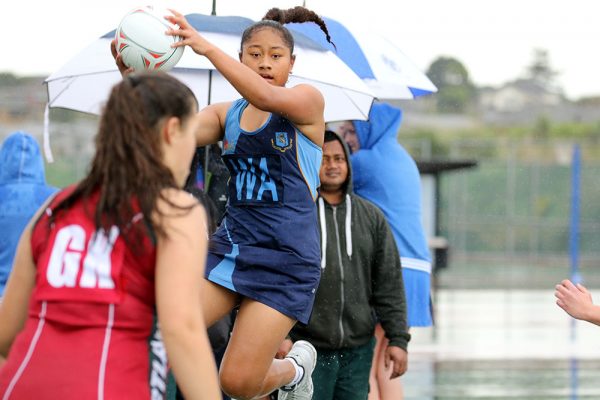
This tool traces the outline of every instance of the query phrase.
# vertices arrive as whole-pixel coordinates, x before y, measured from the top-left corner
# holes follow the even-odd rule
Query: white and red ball
[[[174,67],[182,56],[184,47],[172,48],[171,44],[179,41],[181,37],[166,35],[165,31],[170,28],[178,29],[177,25],[172,24],[164,18],[168,11],[156,10],[149,6],[143,6],[135,9],[124,16],[115,32],[116,48],[125,64],[137,70],[160,70],[167,71]]]

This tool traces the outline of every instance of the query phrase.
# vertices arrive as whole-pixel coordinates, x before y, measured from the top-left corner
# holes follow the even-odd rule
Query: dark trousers
[[[313,400],[367,400],[369,389],[369,375],[372,362],[375,343],[375,339],[373,338],[364,345],[353,348],[349,348],[337,350],[325,350],[317,348],[318,357],[316,367],[312,375],[314,386],[314,393]]]

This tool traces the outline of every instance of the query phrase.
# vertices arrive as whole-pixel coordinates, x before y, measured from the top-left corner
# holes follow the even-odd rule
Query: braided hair
[[[283,25],[287,23],[296,23],[313,22],[317,24],[324,33],[328,42],[335,46],[331,39],[327,26],[321,17],[313,11],[301,6],[297,6],[292,8],[284,10],[277,8],[271,8],[261,20],[248,27],[242,34],[241,45],[242,47],[253,35],[256,32],[266,28],[271,28],[279,33],[292,54],[294,49],[294,39],[290,31]]]

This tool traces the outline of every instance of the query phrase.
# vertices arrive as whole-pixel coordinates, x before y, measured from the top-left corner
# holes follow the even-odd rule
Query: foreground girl
[[[2,399],[114,399],[161,398],[165,395],[167,357],[186,399],[217,399],[220,395],[214,361],[207,337],[202,307],[198,301],[188,301],[201,296],[201,287],[197,283],[203,274],[207,247],[206,216],[204,210],[191,195],[181,190],[188,174],[194,150],[194,134],[198,129],[197,104],[191,91],[174,78],[161,74],[132,74],[114,87],[102,116],[96,140],[96,150],[89,174],[79,183],[62,191],[39,210],[22,235],[0,313],[0,358],[9,356],[0,372],[0,392]],[[156,328],[156,315],[161,332]]]

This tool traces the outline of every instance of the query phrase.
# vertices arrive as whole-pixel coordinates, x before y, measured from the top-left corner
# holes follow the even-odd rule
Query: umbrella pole
[[[208,185],[209,173],[208,168],[209,166],[210,148],[211,145],[205,145],[205,156],[203,168],[204,176],[204,191],[207,192],[208,190]],[[213,70],[211,68],[208,72],[209,77],[208,78],[208,97],[207,104],[210,105],[211,103],[212,81]],[[214,6],[214,0],[213,1]]]
[[[209,176],[208,172],[210,152],[210,145],[205,146],[205,147],[205,158],[203,167],[204,177],[204,191],[207,192],[208,190],[208,183]],[[211,103],[212,79],[212,73],[213,73],[212,69],[209,69],[208,74],[209,74],[208,85],[208,99],[207,104],[210,105]],[[216,15],[216,0],[212,0],[212,8],[211,15]]]

